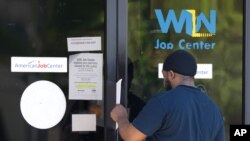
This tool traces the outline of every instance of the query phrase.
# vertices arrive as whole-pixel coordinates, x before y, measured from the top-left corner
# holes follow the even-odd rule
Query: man
[[[177,50],[168,56],[165,60],[163,66],[163,72],[164,80],[167,86],[168,90],[156,96],[151,100],[147,104],[131,124],[127,119],[127,111],[122,105],[118,105],[111,111],[111,117],[119,126],[119,132],[122,138],[126,141],[145,141],[143,140],[152,141],[225,141],[223,117],[219,109],[211,99],[202,91],[198,88],[195,87],[194,81],[194,77],[197,67],[196,62],[193,56],[184,50]]]

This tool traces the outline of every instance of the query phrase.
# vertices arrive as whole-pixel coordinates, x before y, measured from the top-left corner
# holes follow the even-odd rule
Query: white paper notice
[[[120,79],[116,84],[116,104],[120,104],[121,102],[121,89],[122,79]]]
[[[96,115],[94,114],[72,114],[72,131],[96,131]]]
[[[122,79],[120,79],[116,84],[116,104],[120,104],[121,102],[121,89]],[[118,124],[116,122],[116,130],[118,128]]]
[[[70,52],[73,51],[96,51],[101,50],[101,37],[70,37],[72,38],[67,38],[68,51]]]
[[[102,100],[103,86],[103,54],[99,53],[81,53],[74,55],[70,55],[69,60],[69,99],[80,100]]]

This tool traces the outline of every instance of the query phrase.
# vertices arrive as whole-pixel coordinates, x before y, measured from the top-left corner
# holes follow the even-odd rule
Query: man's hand
[[[118,123],[119,127],[119,132],[123,140],[130,141],[143,141],[145,140],[147,136],[143,133],[137,129],[131,124],[129,122],[127,118],[127,112],[124,106],[117,104],[113,109],[110,114],[112,119],[116,122]]]
[[[127,117],[127,112],[124,106],[123,106],[119,104],[115,106],[111,112],[111,118],[116,122],[117,122],[122,119],[126,119]]]

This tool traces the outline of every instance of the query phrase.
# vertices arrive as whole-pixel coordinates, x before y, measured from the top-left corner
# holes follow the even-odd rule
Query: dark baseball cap
[[[173,71],[180,74],[188,76],[194,76],[196,74],[197,68],[197,64],[195,59],[191,54],[184,50],[179,50],[175,51],[166,57],[166,58],[163,65],[163,70],[166,71],[172,70]]]

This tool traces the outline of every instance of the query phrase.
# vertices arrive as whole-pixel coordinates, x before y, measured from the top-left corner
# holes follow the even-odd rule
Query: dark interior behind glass
[[[16,73],[11,72],[10,67],[10,59],[12,56],[29,57],[67,57],[72,54],[67,51],[67,37],[101,36],[104,40],[105,20],[105,1],[95,0],[32,0],[0,0],[0,81],[0,141],[78,141],[82,140],[91,141],[100,141],[104,140],[103,119],[97,119],[97,132],[71,132],[71,114],[92,113],[89,110],[91,106],[98,106],[103,107],[103,101],[71,100],[68,99],[68,73],[24,73],[20,72]],[[20,99],[25,88],[32,83],[39,80],[48,80],[58,85],[63,91],[65,95],[67,103],[67,107],[66,112],[61,122],[52,128],[45,130],[37,129],[29,125],[24,119],[21,114],[20,107]],[[104,45],[102,42],[102,51]]]

